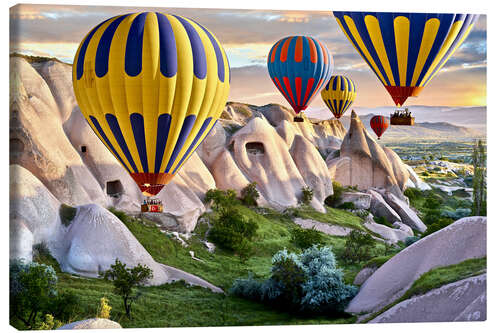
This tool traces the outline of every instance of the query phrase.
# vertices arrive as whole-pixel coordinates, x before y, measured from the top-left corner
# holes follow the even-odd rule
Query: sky
[[[117,7],[95,6],[43,5],[18,5],[10,9],[10,52],[55,57],[70,64],[81,40],[92,28],[104,20],[115,15],[140,11],[158,11],[181,15],[194,19],[214,33],[225,48],[231,68],[232,79],[229,100],[258,105],[273,103],[287,104],[268,76],[266,62],[269,50],[277,40],[290,35],[307,35],[317,38],[327,45],[333,57],[335,74],[346,75],[356,82],[358,93],[354,106],[365,107],[392,106],[393,102],[383,86],[343,34],[331,12],[319,11],[283,11],[261,10],[209,9],[150,7]],[[418,98],[409,98],[405,105],[452,106],[486,106],[486,74],[487,68],[486,49],[486,15],[481,15],[473,30],[466,40],[433,80],[428,85]],[[324,104],[318,94],[309,107],[313,110],[324,109]]]

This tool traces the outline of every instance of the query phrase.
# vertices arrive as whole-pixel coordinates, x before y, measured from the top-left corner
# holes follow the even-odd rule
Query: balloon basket
[[[294,122],[304,122],[304,119],[300,117],[294,117]]]

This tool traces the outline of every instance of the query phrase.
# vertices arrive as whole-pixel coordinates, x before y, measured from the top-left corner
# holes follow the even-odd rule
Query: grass
[[[456,282],[470,277],[479,275],[486,272],[486,257],[485,258],[469,259],[457,264],[435,268],[421,275],[418,279],[414,281],[411,287],[406,291],[404,295],[394,302],[386,306],[380,310],[366,318],[361,322],[366,323],[373,319],[397,304],[411,298],[411,297],[421,295],[450,283]]]
[[[326,213],[322,213],[315,210],[311,207],[301,207],[293,210],[293,214],[294,216],[306,219],[312,219],[320,222],[337,225],[349,228],[367,232],[367,229],[362,225],[363,219],[358,216],[357,215],[345,210],[334,208],[329,207],[325,207],[327,211]]]
[[[395,253],[387,255],[375,257],[369,260],[364,264],[363,268],[369,268],[367,267],[374,268],[378,268],[380,267],[393,257],[396,253]]]

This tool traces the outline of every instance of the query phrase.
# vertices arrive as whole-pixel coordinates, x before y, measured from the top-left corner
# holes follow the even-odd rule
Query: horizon
[[[278,91],[268,76],[266,63],[268,51],[277,40],[285,36],[297,34],[305,34],[318,38],[327,45],[334,59],[335,74],[346,74],[357,84],[358,94],[352,108],[366,108],[395,107],[391,98],[375,75],[345,37],[334,18],[332,12],[316,11],[205,9],[201,12],[195,8],[82,6],[70,5],[29,5],[21,4],[10,8],[10,53],[17,52],[28,55],[50,57],[54,57],[63,62],[71,64],[78,45],[88,31],[107,18],[128,11],[158,11],[174,13],[194,19],[212,31],[223,45],[226,51],[231,68],[232,81],[228,100],[257,105],[276,103],[289,106],[286,100]],[[428,107],[477,107],[486,106],[486,15],[481,15],[467,39],[436,76],[417,98],[408,99],[406,106],[413,107],[420,105]],[[319,108],[326,109],[318,93],[308,108],[312,111]],[[62,29],[67,32],[63,35],[58,33]]]

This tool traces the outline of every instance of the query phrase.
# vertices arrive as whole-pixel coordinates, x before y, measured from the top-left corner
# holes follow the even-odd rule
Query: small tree
[[[111,268],[100,275],[107,280],[113,282],[114,288],[114,292],[118,295],[122,297],[124,307],[127,317],[131,320],[131,309],[132,303],[142,294],[138,293],[134,293],[134,288],[142,286],[146,283],[147,280],[153,277],[152,271],[149,267],[139,264],[133,268],[129,268],[117,258],[114,265],[109,266]]]
[[[52,299],[57,297],[57,291],[56,287],[57,281],[57,277],[54,269],[50,266],[33,262],[27,264],[22,260],[12,260],[10,263],[10,316],[16,318],[26,325],[29,330],[33,328],[39,314],[42,314],[48,310]]]
[[[309,205],[311,202],[313,198],[314,193],[312,189],[310,187],[306,186],[302,188],[302,198],[301,200],[304,205]]]
[[[473,214],[479,216],[479,215],[486,216],[486,155],[484,146],[482,140],[478,140],[474,147],[473,156],[472,160],[474,169],[473,184]]]
[[[345,247],[343,252],[342,257],[346,262],[355,263],[367,260],[373,257],[372,249],[375,245],[375,241],[369,234],[356,230],[352,230],[347,237]]]
[[[112,309],[112,307],[107,303],[109,302],[107,298],[103,297],[100,300],[100,302],[97,313],[97,317],[100,318],[109,319],[110,317],[110,313]]]
[[[247,206],[257,206],[257,200],[260,196],[260,195],[256,187],[256,182],[251,182],[253,183],[250,183],[245,187],[241,190],[241,201]]]
[[[211,189],[206,192],[205,199],[204,198],[205,203],[211,203],[213,209],[218,212],[221,213],[234,205],[238,204],[238,201],[236,193],[234,190],[226,190],[226,191],[218,189]]]
[[[304,229],[297,227],[291,230],[291,243],[292,243],[301,249],[306,249],[316,244],[319,245],[323,245],[324,241],[322,235],[322,233],[313,228],[314,229]]]

